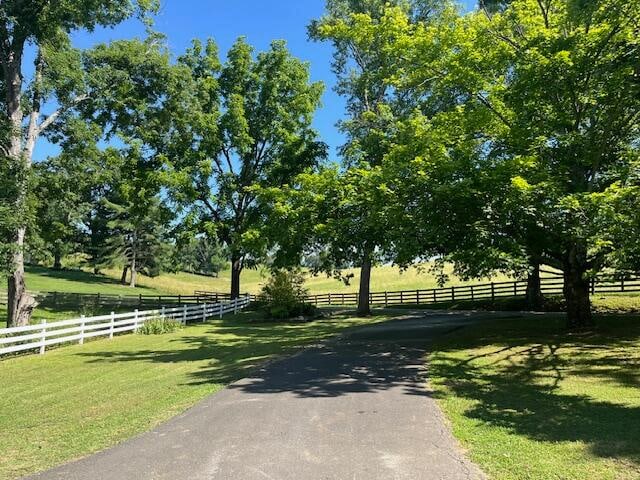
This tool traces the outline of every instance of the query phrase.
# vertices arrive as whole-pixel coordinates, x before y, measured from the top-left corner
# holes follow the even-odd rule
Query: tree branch
[[[38,135],[48,128],[62,113],[84,101],[89,99],[89,95],[83,94],[73,99],[69,104],[59,108],[51,114],[44,120],[40,124],[37,131]]]

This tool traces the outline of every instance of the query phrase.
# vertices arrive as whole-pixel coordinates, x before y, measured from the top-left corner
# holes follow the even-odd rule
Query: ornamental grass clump
[[[173,333],[181,329],[183,325],[179,322],[172,319],[154,318],[141,325],[137,332],[138,334],[145,335],[159,335]]]

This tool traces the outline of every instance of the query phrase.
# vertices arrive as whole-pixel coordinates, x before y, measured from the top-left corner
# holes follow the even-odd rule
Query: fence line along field
[[[113,339],[114,335],[137,332],[144,324],[154,319],[171,320],[177,321],[186,326],[188,322],[205,321],[212,317],[221,318],[224,314],[232,312],[236,313],[246,307],[250,302],[249,295],[241,298],[219,303],[206,303],[159,309],[140,312],[136,310],[132,312],[117,314],[113,312],[107,315],[91,317],[84,317],[50,323],[44,321],[40,324],[0,329],[0,355],[37,350],[40,354],[44,354],[47,347],[75,342],[83,344],[86,339],[101,337],[106,337]]]

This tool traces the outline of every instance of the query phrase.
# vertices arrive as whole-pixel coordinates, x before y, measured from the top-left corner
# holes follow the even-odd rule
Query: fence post
[[[416,304],[419,305],[420,305],[420,292],[417,288],[416,293]]]
[[[451,288],[451,300],[452,302],[455,301],[455,288],[453,285]]]
[[[625,282],[624,278],[622,279],[621,280],[621,292],[624,292],[625,290]]]
[[[162,306],[161,309],[161,318],[164,322],[165,318],[165,306]]]
[[[187,304],[183,305],[183,315],[182,322],[186,327],[187,319]]]
[[[138,322],[139,317],[139,313],[138,309],[135,309],[134,312],[134,333],[137,333],[139,327]]]
[[[206,322],[206,311],[207,305],[208,304],[204,303],[202,305],[202,321],[203,323]]]
[[[514,296],[517,296],[517,281],[515,281],[513,282],[514,290]]]
[[[491,282],[491,297],[492,301],[495,300],[495,286],[494,282]]]
[[[110,327],[109,334],[109,339],[113,339],[114,331],[115,316],[115,312],[112,311],[110,315],[111,315]]]
[[[238,304],[237,306],[238,302],[237,303],[238,299],[237,296],[234,300],[234,314],[236,314],[238,310]]]
[[[591,281],[591,294],[594,295],[595,295],[596,291],[596,278],[592,278]]]
[[[328,295],[328,304],[331,305],[332,303],[332,298],[331,298],[332,296],[330,292]]]
[[[400,291],[400,304],[403,305],[404,303],[404,298],[403,291]]]
[[[85,315],[81,315],[81,319],[80,334],[79,344],[81,345],[84,343],[85,323]]]
[[[433,302],[434,304],[437,303],[437,296],[436,289],[434,289],[432,290],[433,296]]]
[[[223,317],[223,302],[219,302],[218,304],[219,310],[219,318],[222,319]]]
[[[385,303],[385,307],[388,307],[388,293],[386,290],[384,293]]]
[[[178,298],[178,304],[181,305],[182,305],[181,295],[179,293]]]
[[[41,355],[45,353],[46,330],[47,323],[46,319],[43,319],[41,323],[42,324],[41,335],[42,333],[41,340],[41,344],[39,352]]]
[[[473,301],[475,300],[474,293],[474,285],[472,285],[470,286],[471,294],[471,300]]]

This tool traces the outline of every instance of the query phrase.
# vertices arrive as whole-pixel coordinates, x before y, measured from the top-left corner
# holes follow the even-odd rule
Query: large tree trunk
[[[532,262],[532,268],[528,275],[527,282],[526,300],[528,308],[533,311],[541,311],[544,303],[544,297],[541,291],[540,264],[536,262]]]
[[[62,269],[61,258],[62,257],[60,252],[56,250],[55,252],[54,250],[54,258],[53,269],[56,270],[60,270]]]
[[[35,142],[36,132],[33,127],[34,123],[31,120],[26,144],[23,151],[23,137],[22,80],[21,70],[23,42],[19,42],[13,51],[6,51],[4,68],[5,80],[5,98],[6,112],[11,128],[8,149],[8,156],[11,162],[20,167],[20,178],[16,179],[17,183],[15,205],[19,215],[23,214],[26,207],[27,189],[27,174],[31,165],[31,156]],[[24,272],[24,244],[26,229],[24,225],[19,227],[15,233],[14,242],[15,252],[12,259],[13,269],[8,278],[8,302],[7,323],[8,327],[21,326],[29,324],[32,312],[37,303],[33,297],[26,291]]]
[[[240,278],[243,266],[242,258],[238,255],[232,255],[231,262],[231,290],[230,294],[232,299],[239,298],[240,296]]]
[[[23,250],[25,230],[23,227],[18,230],[18,237],[16,241],[17,249],[13,257],[14,269],[8,279],[8,285],[7,326],[10,327],[24,326],[30,323],[31,314],[37,305],[36,300],[27,292],[25,282]]]
[[[593,325],[593,319],[591,310],[590,295],[590,282],[586,275],[588,268],[588,264],[586,258],[586,248],[581,245],[573,245],[567,253],[564,268],[564,295],[566,304],[567,316],[567,325],[569,329],[576,330],[588,328]]]
[[[366,253],[361,266],[360,275],[360,280],[357,313],[360,316],[367,316],[371,314],[370,305],[370,280],[372,264],[370,255]]]

